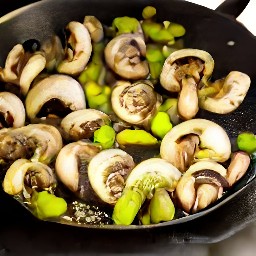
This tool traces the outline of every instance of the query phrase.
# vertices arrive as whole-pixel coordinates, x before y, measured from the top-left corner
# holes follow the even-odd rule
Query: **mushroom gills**
[[[182,209],[187,213],[196,212],[204,208],[215,201],[222,196],[223,189],[230,187],[226,178],[227,171],[221,164],[211,161],[207,161],[203,160],[203,161],[198,162],[191,165],[178,182],[175,192],[177,199]]]
[[[102,151],[92,158],[89,164],[88,171],[89,180],[92,187],[101,200],[109,204],[114,205],[118,199],[120,197],[125,186],[126,180],[129,175],[135,164],[132,157],[124,151],[120,149],[107,149]]]
[[[110,125],[111,123],[109,116],[102,112],[98,110],[92,109],[82,109],[84,110],[80,110],[74,111],[62,119],[61,124],[61,128],[63,129],[64,133],[63,135],[65,139],[75,141],[83,139],[89,139],[93,136],[95,131],[104,125]]]
[[[111,98],[112,107],[116,115],[121,119],[131,124],[136,125],[144,126],[144,128],[149,129],[149,121],[151,117],[155,114],[162,102],[162,98],[159,94],[154,91],[154,88],[151,82],[147,80],[142,80],[136,82],[132,84],[126,81],[119,81],[113,89],[112,93]]]

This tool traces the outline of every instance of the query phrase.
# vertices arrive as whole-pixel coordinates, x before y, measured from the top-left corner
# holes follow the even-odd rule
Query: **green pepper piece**
[[[154,135],[159,137],[162,139],[172,128],[172,124],[171,122],[168,114],[164,112],[158,112],[154,117],[151,122],[151,130]]]
[[[40,219],[45,219],[49,218],[58,217],[65,213],[67,210],[67,205],[66,201],[62,198],[56,196],[46,191],[38,192],[34,191],[32,195],[30,208],[31,207],[34,214]]]
[[[152,29],[149,32],[149,36],[153,41],[163,43],[174,44],[175,42],[174,36],[167,30],[167,29],[163,28],[159,31],[156,31]]]
[[[139,31],[140,25],[139,21],[136,18],[124,16],[125,17],[118,17],[113,20],[112,27],[116,28],[117,30],[117,35],[119,35],[125,33],[135,33]]]
[[[239,134],[237,138],[237,145],[239,149],[246,152],[250,154],[254,153],[256,150],[256,138],[254,134],[249,132],[246,132]]]
[[[156,224],[157,224],[164,221],[169,221],[173,219],[175,214],[175,208],[173,203],[167,191],[163,188],[157,188],[150,202],[149,207],[150,217],[151,223]]]
[[[104,125],[102,126],[94,132],[94,142],[96,143],[100,143],[103,149],[107,149],[112,147],[115,141],[115,132],[113,128],[107,125]]]
[[[118,143],[118,144],[123,145],[146,145],[156,145],[158,142],[158,140],[149,133],[144,130],[135,130],[125,129],[117,134],[116,139]]]
[[[147,6],[143,9],[142,13],[142,17],[145,19],[149,19],[153,18],[156,14],[156,8],[152,6]]]
[[[170,33],[175,37],[179,37],[184,36],[186,31],[184,27],[180,24],[175,23],[171,22],[170,24],[169,22],[168,28],[167,28]]]
[[[142,205],[145,199],[145,195],[144,197],[138,190],[129,188],[130,189],[125,189],[122,196],[118,199],[113,212],[112,218],[115,223],[121,225],[130,225],[133,221],[135,217]]]
[[[133,221],[147,197],[151,198],[155,189],[168,186],[168,182],[166,181],[165,177],[159,174],[147,172],[136,180],[135,184],[131,187],[126,187],[123,191],[122,196],[118,199],[114,209],[112,218],[116,224],[130,225]]]
[[[160,47],[156,45],[149,44],[147,45],[146,54],[146,59],[150,62],[164,62],[165,60],[164,56],[163,55]]]

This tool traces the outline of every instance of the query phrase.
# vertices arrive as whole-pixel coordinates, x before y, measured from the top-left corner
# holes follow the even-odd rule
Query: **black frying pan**
[[[225,128],[232,139],[245,129],[256,133],[256,114],[255,95],[256,72],[254,63],[256,58],[256,40],[250,32],[235,20],[249,1],[241,0],[228,0],[215,11],[187,2],[175,0],[160,0],[156,1],[136,0],[123,1],[103,0],[44,0],[7,15],[0,19],[0,67],[4,64],[7,54],[14,45],[30,39],[44,40],[53,34],[58,32],[71,20],[82,20],[85,15],[96,15],[104,24],[110,24],[114,17],[126,15],[130,16],[141,17],[141,10],[147,5],[154,5],[157,9],[159,18],[183,24],[187,31],[185,38],[185,46],[208,51],[213,57],[216,64],[214,70],[213,79],[221,78],[226,75],[229,71],[236,70],[247,73],[252,78],[252,84],[249,92],[245,100],[237,110],[231,114],[223,116],[201,111],[198,116],[215,121]],[[254,168],[251,168],[247,176],[234,188],[233,193],[223,198],[221,202],[206,210],[181,221],[165,223],[148,227],[138,226],[104,229],[81,228],[40,221],[36,219],[24,208],[14,200],[1,191],[0,198],[1,205],[0,216],[0,247],[14,251],[18,250],[48,252],[70,252],[95,251],[110,251],[113,245],[117,251],[145,250],[145,245],[161,246],[171,243],[180,243],[215,242],[221,240],[239,230],[256,219],[256,214]],[[2,14],[10,10],[5,1],[1,1],[7,9],[1,8]],[[21,7],[21,1],[13,1],[17,7]],[[227,44],[231,41],[235,42],[234,47]]]

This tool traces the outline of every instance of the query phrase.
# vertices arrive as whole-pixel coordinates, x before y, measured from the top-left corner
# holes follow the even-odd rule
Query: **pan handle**
[[[221,13],[226,14],[235,18],[237,18],[243,11],[246,7],[250,1],[251,0],[225,0],[223,3],[218,6],[215,10]]]

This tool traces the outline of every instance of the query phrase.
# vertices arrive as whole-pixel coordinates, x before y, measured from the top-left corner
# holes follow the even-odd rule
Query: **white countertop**
[[[253,33],[252,34],[256,35],[256,0],[250,0],[249,4],[247,6],[243,12],[237,19],[240,22],[244,24],[247,28],[249,30]],[[187,0],[187,1],[201,5],[207,7],[211,9],[214,9],[221,4],[225,0]]]

